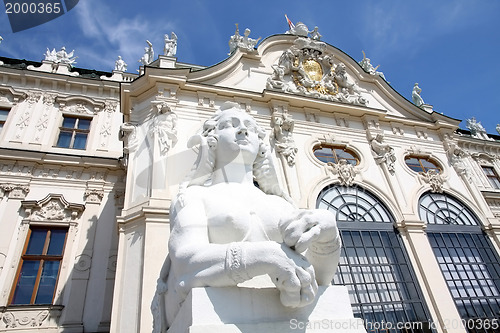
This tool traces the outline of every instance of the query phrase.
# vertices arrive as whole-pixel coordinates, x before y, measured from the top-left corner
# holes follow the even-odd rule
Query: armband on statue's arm
[[[240,283],[248,280],[251,278],[248,273],[245,261],[245,252],[241,244],[237,243],[230,243],[227,248],[226,252],[225,265],[225,269],[231,279],[236,283]]]

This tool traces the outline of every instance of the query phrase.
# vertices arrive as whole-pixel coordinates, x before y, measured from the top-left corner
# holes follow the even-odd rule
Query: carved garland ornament
[[[334,55],[326,51],[326,43],[308,38],[300,37],[295,40],[294,45],[283,53],[279,59],[278,64],[273,65],[273,74],[267,79],[267,88],[280,91],[345,103],[357,105],[367,105],[367,100],[361,94],[361,90],[357,84],[347,75],[345,64],[341,62],[337,63],[333,62]]]

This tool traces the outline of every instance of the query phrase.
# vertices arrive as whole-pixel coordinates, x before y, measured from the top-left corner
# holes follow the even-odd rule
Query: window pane
[[[33,255],[42,255],[44,246],[46,238],[47,230],[47,229],[32,229],[30,238],[28,246],[26,252],[26,254]]]
[[[5,122],[9,113],[9,110],[0,110],[0,122]]]
[[[39,261],[25,260],[23,264],[18,280],[13,298],[11,304],[30,304],[34,286],[35,284],[40,262]]]
[[[72,133],[66,132],[62,132],[61,130],[57,144],[57,147],[68,148],[70,147]]]
[[[71,129],[75,128],[76,120],[78,119],[74,118],[64,117],[62,127],[66,128],[70,128]]]
[[[90,128],[90,124],[91,120],[89,119],[79,119],[78,124],[78,129],[87,130]]]
[[[87,134],[85,133],[77,133],[75,136],[73,147],[75,149],[85,149],[86,145],[87,138]]]
[[[66,235],[66,230],[60,229],[52,229],[51,232],[49,247],[47,253],[49,255],[61,255],[63,254],[64,246]]]
[[[331,149],[327,148],[323,148],[319,149],[315,149],[314,151],[314,155],[321,161],[325,163],[331,162],[335,163],[336,162],[332,152]]]
[[[37,295],[35,300],[35,304],[51,304],[52,302],[54,291],[56,285],[60,261],[45,261],[38,289]]]
[[[433,163],[429,161],[424,159],[420,159],[421,162],[423,166],[427,169],[437,169],[437,166]]]

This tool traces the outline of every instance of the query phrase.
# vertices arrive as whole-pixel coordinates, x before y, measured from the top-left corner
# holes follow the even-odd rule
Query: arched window
[[[441,169],[436,161],[428,157],[417,156],[413,155],[409,155],[405,157],[405,162],[407,166],[411,169],[416,172],[421,172],[425,173],[429,171],[430,170],[435,170],[439,172],[441,171]]]
[[[322,144],[314,147],[313,149],[315,157],[322,162],[327,163],[331,162],[335,164],[339,163],[339,160],[344,159],[350,164],[355,165],[359,164],[359,159],[355,153],[351,150],[342,146],[331,145],[327,144]]]
[[[447,194],[429,193],[423,195],[419,202],[420,219],[428,223],[427,234],[437,260],[460,315],[464,319],[465,327],[472,333],[482,333],[497,332],[491,325],[498,325],[498,317],[500,313],[500,258],[494,249],[487,236],[482,231],[479,220],[472,211],[457,199]]]
[[[355,316],[363,319],[368,332],[387,332],[387,327],[376,326],[383,322],[388,323],[411,322],[423,324],[399,330],[394,327],[390,332],[431,332],[427,325],[429,316],[413,271],[400,237],[393,227],[394,217],[381,201],[368,191],[360,187],[333,186],[326,187],[320,194],[317,201],[317,208],[330,210],[335,213],[343,241],[341,258],[337,274],[334,279],[334,283],[344,285],[348,288]]]

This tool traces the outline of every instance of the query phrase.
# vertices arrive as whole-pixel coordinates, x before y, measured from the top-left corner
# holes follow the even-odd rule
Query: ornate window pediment
[[[69,203],[61,194],[49,194],[44,199],[37,201],[34,200],[30,201],[23,201],[22,206],[25,210],[27,221],[39,221],[62,222],[66,223],[75,222],[81,215],[85,208],[85,206],[81,204]]]

